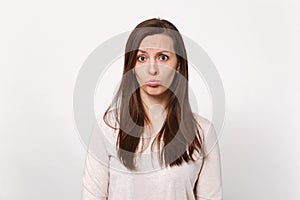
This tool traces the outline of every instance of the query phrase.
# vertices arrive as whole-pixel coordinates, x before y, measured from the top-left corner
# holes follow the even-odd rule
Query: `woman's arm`
[[[101,131],[97,131],[98,133],[94,133],[91,138],[86,158],[83,177],[82,200],[108,200],[109,172],[109,155],[106,149],[104,137]]]
[[[213,149],[205,159],[202,169],[199,175],[196,187],[195,194],[196,200],[222,200],[222,184],[221,171],[221,167],[219,149],[218,142],[214,147]]]
[[[223,197],[222,184],[221,168],[220,153],[217,135],[213,125],[210,122],[206,121],[203,123],[209,127],[203,131],[206,131],[205,135],[204,144],[205,144],[204,148],[207,155],[206,156],[201,170],[199,174],[198,180],[195,186],[195,196],[196,200],[222,200]]]
[[[107,200],[108,196],[109,171],[109,167],[104,164],[100,162],[96,159],[89,153],[87,153],[84,172],[83,180],[82,199],[83,200]]]

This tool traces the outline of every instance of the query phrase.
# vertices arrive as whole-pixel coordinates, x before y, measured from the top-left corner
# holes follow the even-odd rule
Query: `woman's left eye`
[[[168,57],[167,55],[160,55],[159,59],[165,61],[169,58]]]

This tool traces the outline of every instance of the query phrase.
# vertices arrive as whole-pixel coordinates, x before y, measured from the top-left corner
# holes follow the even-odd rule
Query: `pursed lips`
[[[160,85],[160,81],[156,80],[150,80],[146,82],[146,85],[153,87],[159,86]]]

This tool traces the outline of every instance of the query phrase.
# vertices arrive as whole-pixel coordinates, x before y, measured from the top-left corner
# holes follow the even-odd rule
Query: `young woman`
[[[219,149],[217,140],[213,148],[206,147],[206,139],[215,137],[215,130],[210,121],[192,112],[188,96],[188,65],[186,52],[183,40],[177,28],[167,20],[157,19],[150,19],[139,23],[131,33],[126,44],[124,65],[122,81],[112,103],[106,111],[103,117],[99,122],[101,132],[92,137],[86,160],[82,196],[83,200],[175,200],[222,200],[222,188],[221,169]]]

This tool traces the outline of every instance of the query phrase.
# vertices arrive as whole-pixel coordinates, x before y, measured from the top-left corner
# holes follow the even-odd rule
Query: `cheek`
[[[168,70],[168,71],[164,73],[162,83],[163,81],[163,85],[166,87],[169,87],[171,84],[173,80],[175,75],[175,71],[173,70]]]
[[[145,75],[146,70],[147,70],[145,66],[138,66],[134,68],[134,71],[136,76],[140,76],[140,77]]]
[[[136,80],[137,80],[140,85],[144,80],[145,78],[145,76],[143,71],[139,69],[135,69],[135,72],[134,72]]]
[[[164,76],[167,77],[171,77],[175,74],[176,70],[176,68],[174,67],[166,66],[168,67],[164,66],[161,71]]]

